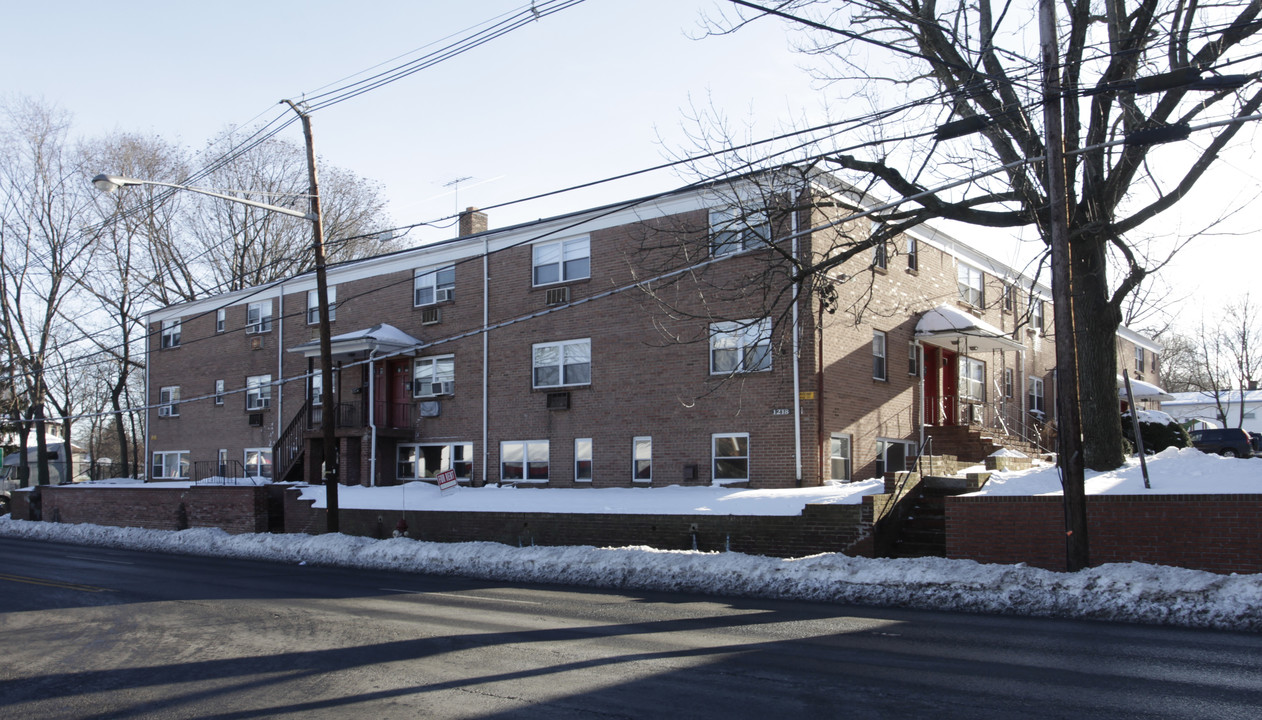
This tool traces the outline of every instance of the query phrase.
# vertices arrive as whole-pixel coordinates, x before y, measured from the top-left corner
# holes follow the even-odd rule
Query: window
[[[414,305],[417,307],[454,300],[455,268],[454,264],[449,266],[433,269],[417,270],[414,279]]]
[[[770,340],[771,326],[769,317],[756,321],[752,320],[712,323],[710,327],[710,374],[718,374],[771,370]]]
[[[915,238],[908,236],[907,239],[907,266],[909,270],[918,270],[918,244]]]
[[[216,311],[215,332],[220,333],[224,332],[226,328],[226,308],[221,308]]]
[[[247,448],[244,452],[244,475],[248,478],[273,478],[272,452],[271,448]]]
[[[308,398],[313,407],[318,407],[323,405],[323,375],[321,369],[315,368],[309,379],[308,386]]]
[[[162,349],[179,347],[181,338],[181,319],[162,320],[161,338],[160,343]]]
[[[1138,372],[1143,372],[1145,368],[1145,350],[1143,347],[1135,346],[1134,350],[1135,358],[1135,367]]]
[[[586,278],[590,277],[590,247],[589,238],[584,237],[574,239],[533,245],[533,285],[537,286]]]
[[[267,300],[259,302],[249,303],[247,307],[247,316],[246,333],[265,333],[271,331],[272,323],[272,304],[271,300]]]
[[[473,443],[457,443],[402,444],[398,448],[397,478],[405,479],[435,478],[440,472],[451,469],[455,469],[457,479],[471,480],[473,471]]]
[[[248,376],[246,382],[246,409],[250,411],[269,409],[272,391],[270,375]]]
[[[709,212],[711,255],[716,257],[763,246],[770,242],[770,223],[767,213],[759,211],[747,212],[734,209],[714,210]]]
[[[719,483],[745,481],[749,480],[749,437],[747,433],[737,433],[733,434],[716,434],[712,436],[713,474],[714,481]]]
[[[830,448],[830,469],[831,479],[835,481],[849,482],[851,478],[851,440],[849,435],[833,433],[831,437]]]
[[[882,241],[873,246],[873,250],[872,267],[883,270],[888,268],[888,249],[886,243]]]
[[[1041,299],[1032,299],[1031,304],[1031,328],[1041,333],[1045,330],[1044,303]]]
[[[188,451],[163,451],[165,452],[153,452],[152,475],[154,479],[187,479],[190,475],[190,464],[188,458]]]
[[[319,303],[318,290],[311,290],[307,292],[307,324],[316,326],[319,322]],[[336,286],[328,286],[329,321],[332,322],[336,320]]]
[[[1044,382],[1041,378],[1030,377],[1028,380],[1028,408],[1030,412],[1045,413],[1044,398]]]
[[[441,395],[449,395],[454,393],[454,355],[444,355],[417,359],[414,364],[413,377],[413,397],[431,397]]]
[[[591,438],[576,438],[574,446],[575,463],[574,472],[574,478],[576,482],[589,482],[593,480],[592,470],[593,442]]]
[[[1015,290],[1013,286],[1006,284],[1002,286],[1002,310],[1006,312],[1012,312],[1015,305]]]
[[[591,358],[590,339],[538,344],[533,346],[533,387],[538,388],[554,387],[591,384]]]
[[[907,469],[907,458],[911,454],[909,445],[906,441],[886,440],[877,440],[877,453],[876,464],[877,476],[880,477],[889,472],[900,472]]]
[[[216,379],[214,385],[214,404],[220,406],[224,405],[225,383],[223,379]]]
[[[872,350],[873,358],[873,378],[879,380],[887,380],[886,363],[886,334],[881,331],[874,331],[873,336]]]
[[[228,463],[227,456],[228,450],[225,448],[220,448],[217,453],[217,476],[222,477],[228,477]]]
[[[180,386],[167,386],[160,388],[158,413],[159,417],[179,417]]]
[[[537,482],[546,482],[549,478],[549,440],[536,441],[502,442],[500,450],[501,472],[501,479]]]
[[[908,374],[912,376],[919,377],[920,373],[920,348],[914,340],[908,343]]]
[[[633,481],[640,482],[652,482],[652,438],[647,436],[633,438]]]
[[[1004,398],[1012,398],[1014,395],[1014,372],[1012,368],[1005,368],[1003,372],[1003,376]]]
[[[978,401],[985,401],[986,377],[986,366],[985,362],[969,357],[960,357],[959,362],[959,391],[961,398]]]
[[[958,267],[958,291],[960,300],[974,307],[980,308],[984,306],[984,276],[981,270],[962,263]]]

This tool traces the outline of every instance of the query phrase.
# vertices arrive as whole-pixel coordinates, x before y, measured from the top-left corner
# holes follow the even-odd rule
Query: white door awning
[[[1022,344],[1006,336],[1002,330],[960,309],[947,305],[942,305],[925,312],[917,323],[915,337],[924,342],[964,353],[988,350],[1013,350],[1020,351],[1025,349]]]
[[[335,356],[374,351],[383,354],[401,353],[422,346],[423,342],[391,325],[383,323],[372,327],[330,337],[332,353]],[[288,348],[289,352],[300,353],[307,358],[318,357],[320,352],[318,339]]]

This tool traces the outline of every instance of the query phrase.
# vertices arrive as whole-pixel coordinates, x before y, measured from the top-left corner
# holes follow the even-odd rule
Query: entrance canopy
[[[402,352],[421,346],[423,342],[389,324],[382,323],[369,328],[330,337],[332,353],[335,356],[374,351],[383,354],[390,354]],[[289,352],[301,353],[306,358],[318,357],[320,353],[319,340],[317,339],[289,348]]]
[[[1024,350],[1022,344],[1011,339],[1000,329],[954,306],[943,304],[923,314],[916,326],[915,337],[919,340],[963,353],[990,350]]]
[[[1133,395],[1136,399],[1159,400],[1172,400],[1175,398],[1159,387],[1153,384],[1130,378],[1131,390]],[[1125,380],[1120,373],[1117,377],[1117,386],[1120,392],[1122,401],[1126,399],[1125,392]]]

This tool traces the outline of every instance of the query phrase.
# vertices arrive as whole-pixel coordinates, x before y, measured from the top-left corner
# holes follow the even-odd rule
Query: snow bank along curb
[[[1,536],[195,555],[473,577],[501,581],[551,583],[627,589],[658,590],[1048,617],[1095,619],[1240,630],[1262,630],[1262,575],[1227,575],[1135,563],[1100,566],[1071,575],[1017,565],[983,565],[971,561],[930,558],[894,560],[860,558],[826,554],[790,560],[740,554],[653,550],[648,548],[541,547],[519,548],[493,543],[425,543],[403,538],[384,540],[338,535],[231,535],[215,528],[167,531],[22,521],[0,516]]]

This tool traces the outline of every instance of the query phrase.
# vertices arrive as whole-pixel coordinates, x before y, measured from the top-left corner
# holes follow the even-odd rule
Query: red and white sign
[[[456,471],[453,469],[448,469],[437,474],[438,486],[440,490],[443,494],[453,491],[458,487],[456,476]]]

